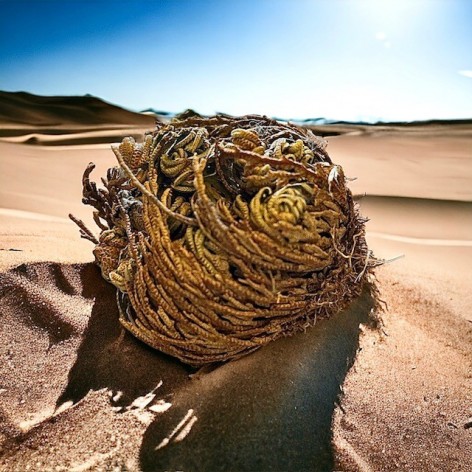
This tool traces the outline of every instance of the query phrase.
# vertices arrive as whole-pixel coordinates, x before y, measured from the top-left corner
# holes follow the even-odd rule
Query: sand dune
[[[132,112],[106,102],[99,98],[88,95],[84,96],[41,96],[23,92],[8,92],[0,91],[0,123],[13,127],[17,125],[36,126],[85,126],[89,128],[95,125],[105,125],[111,126],[119,124],[128,126],[132,125],[152,127],[155,121],[153,116]]]
[[[369,195],[360,199],[361,211],[370,218],[367,239],[379,258],[404,257],[378,270],[379,288],[388,307],[381,317],[382,328],[375,328],[371,312],[373,302],[367,290],[348,310],[300,335],[277,341],[246,358],[196,374],[175,360],[147,347],[119,328],[114,289],[104,281],[92,261],[91,244],[81,239],[67,215],[70,211],[93,227],[89,210],[81,204],[81,174],[90,160],[98,165],[92,176],[98,179],[115,160],[106,142],[132,129],[141,134],[148,125],[122,121],[117,132],[117,120],[80,130],[91,116],[76,114],[74,101],[59,110],[48,102],[48,116],[20,101],[26,99],[20,93],[16,107],[23,107],[37,129],[63,113],[62,120],[77,120],[60,134],[27,130],[0,137],[0,360],[0,470],[248,470],[449,470],[464,471],[472,469],[471,351],[472,333],[472,258],[471,129],[462,125],[418,130],[378,129],[329,138],[329,154],[346,169],[347,175],[359,177],[352,186],[356,193]],[[41,146],[25,144],[33,137]]]
[[[96,97],[89,96],[51,97],[35,95],[23,92],[0,92],[0,141],[22,144],[55,146],[84,145],[110,143],[120,141],[127,136],[131,136],[137,139],[141,139],[145,131],[154,128],[156,116],[132,112],[106,102]]]

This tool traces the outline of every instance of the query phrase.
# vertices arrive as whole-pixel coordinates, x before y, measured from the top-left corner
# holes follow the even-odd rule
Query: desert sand
[[[415,126],[344,127],[338,135],[327,128],[328,151],[333,160],[344,167],[365,216],[369,217],[368,241],[378,258],[397,259],[377,269],[379,291],[387,306],[380,314],[380,328],[372,322],[373,301],[366,292],[343,312],[298,335],[275,342],[238,361],[197,372],[135,340],[119,326],[114,288],[105,282],[93,262],[91,243],[80,239],[77,228],[66,216],[71,212],[92,227],[91,211],[81,204],[81,174],[91,160],[98,166],[92,175],[97,181],[115,161],[108,144],[129,135],[138,137],[153,126],[154,118],[129,112],[89,97],[38,99],[27,94],[1,94],[0,106],[0,471],[168,470],[241,471],[322,470],[367,471],[399,470],[430,471],[466,471],[472,469],[472,185],[472,124],[450,123]]]

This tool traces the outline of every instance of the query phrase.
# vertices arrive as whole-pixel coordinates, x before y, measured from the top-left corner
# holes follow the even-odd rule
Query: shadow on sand
[[[207,374],[198,375],[180,389],[173,398],[171,409],[152,423],[143,437],[140,460],[143,471],[171,471],[175,470],[196,471],[269,471],[292,470],[301,471],[334,470],[334,460],[331,441],[331,421],[342,384],[358,349],[360,323],[371,322],[370,312],[374,302],[367,288],[361,297],[346,310],[330,320],[324,320],[304,334],[276,341],[249,356],[222,366]]]

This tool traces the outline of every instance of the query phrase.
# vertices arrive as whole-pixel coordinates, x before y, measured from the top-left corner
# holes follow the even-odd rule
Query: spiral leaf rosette
[[[121,324],[143,342],[188,364],[195,366],[239,358],[278,338],[308,328],[319,318],[329,317],[344,307],[360,293],[376,262],[366,245],[364,223],[357,210],[341,167],[332,163],[325,149],[326,143],[309,130],[255,115],[236,118],[223,115],[206,118],[194,115],[174,118],[169,124],[160,124],[138,144],[130,137],[112,147],[119,165],[109,169],[102,188],[89,180],[94,164],[88,165],[83,178],[83,202],[94,207],[94,219],[101,231],[98,239],[78,220],[82,236],[95,243],[94,256],[104,278],[116,287]]]

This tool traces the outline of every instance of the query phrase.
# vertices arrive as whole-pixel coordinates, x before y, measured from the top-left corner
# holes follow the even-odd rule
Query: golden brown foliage
[[[82,236],[96,243],[94,254],[105,279],[116,285],[122,325],[147,344],[194,366],[236,358],[253,351],[270,341],[313,325],[317,317],[326,317],[338,311],[360,292],[370,270],[376,263],[365,243],[364,220],[358,215],[341,167],[333,164],[325,150],[325,143],[307,130],[256,115],[236,118],[221,115],[205,118],[191,115],[162,124],[139,145],[131,137],[112,147],[120,166],[109,169],[103,189],[88,180],[94,164],[89,165],[84,174],[84,203],[95,206],[94,218],[101,230],[99,241],[79,222]]]

